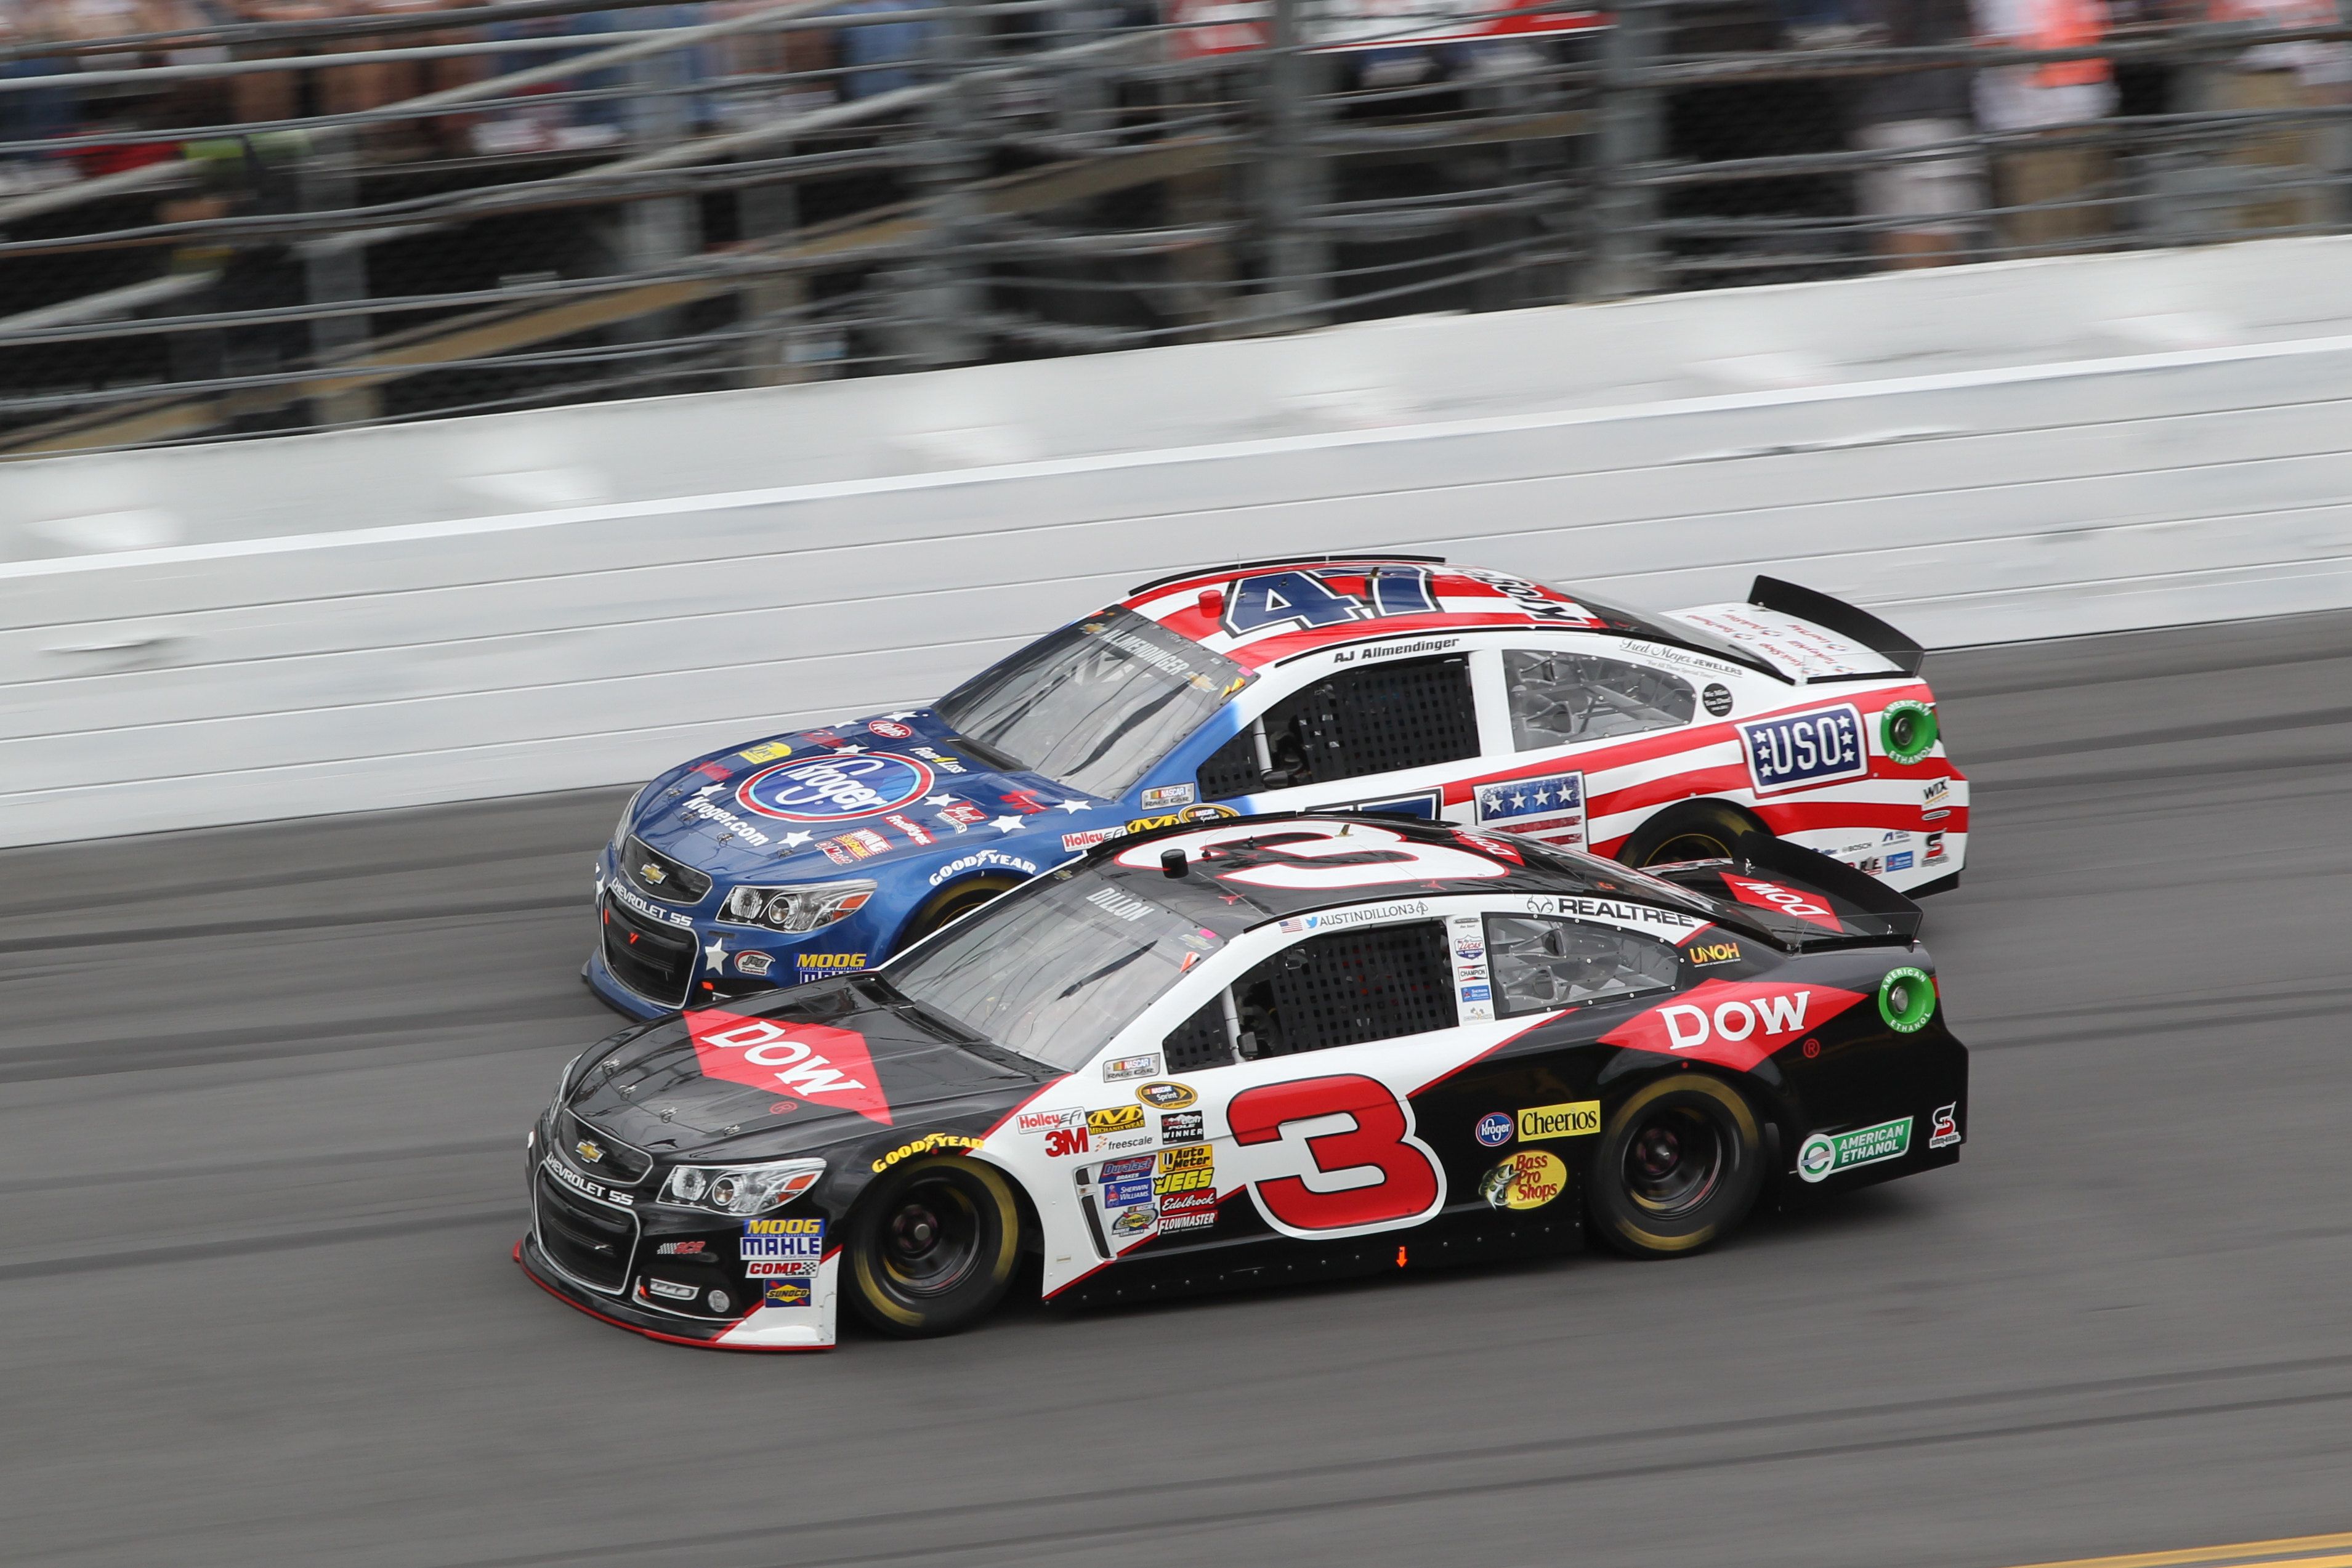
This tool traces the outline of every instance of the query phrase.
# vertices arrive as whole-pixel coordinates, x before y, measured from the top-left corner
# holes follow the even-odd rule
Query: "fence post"
[[[903,275],[913,358],[923,366],[939,367],[971,363],[981,357],[982,336],[976,327],[982,300],[967,252],[981,228],[982,216],[972,191],[981,167],[977,140],[984,130],[982,110],[970,70],[986,43],[966,4],[941,6],[944,16],[926,26],[924,56],[933,79],[946,84],[927,104],[914,132],[912,178],[929,229]]]
[[[351,209],[358,201],[357,159],[351,132],[339,130],[320,133],[296,168],[296,184],[299,207],[306,212]],[[314,305],[356,303],[368,298],[367,255],[357,247],[330,247],[313,244],[299,247],[309,302]],[[314,317],[309,324],[313,364],[326,367],[359,351],[369,338],[365,315],[351,313]],[[371,422],[382,416],[382,396],[376,385],[367,384],[311,398],[310,421],[321,426]]]
[[[1658,205],[1654,188],[1635,183],[1639,169],[1664,155],[1664,93],[1645,78],[1645,69],[1662,55],[1665,0],[1622,0],[1603,41],[1598,92],[1591,275],[1584,292],[1588,298],[1616,299],[1654,291],[1661,279],[1654,226]]]
[[[1265,68],[1266,142],[1259,187],[1269,279],[1265,331],[1298,330],[1319,323],[1327,299],[1330,268],[1327,246],[1318,231],[1305,225],[1303,216],[1321,200],[1321,172],[1312,142],[1314,89],[1322,62],[1306,50],[1301,18],[1303,0],[1272,0],[1273,26]]]

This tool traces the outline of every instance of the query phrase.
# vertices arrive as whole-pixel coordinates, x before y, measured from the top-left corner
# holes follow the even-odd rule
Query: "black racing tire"
[[[921,1158],[891,1170],[871,1186],[851,1212],[841,1263],[842,1289],[861,1319],[882,1333],[907,1339],[961,1332],[993,1309],[1003,1297],[1013,1275],[1021,1237],[1018,1204],[1007,1176],[991,1164],[961,1156]]]
[[[955,884],[930,897],[908,922],[899,945],[905,946],[928,936],[1020,884],[1021,879],[982,877]]]
[[[1587,1181],[1587,1214],[1591,1232],[1612,1249],[1633,1258],[1675,1257],[1700,1250],[1729,1236],[1750,1211],[1764,1184],[1763,1138],[1754,1109],[1735,1087],[1706,1072],[1687,1071],[1652,1080],[1633,1092],[1611,1116],[1591,1157]]]
[[[1716,801],[1693,801],[1658,813],[1628,837],[1619,853],[1620,862],[1636,868],[1695,860],[1743,858],[1748,847],[1770,837],[1754,820],[1730,805]]]

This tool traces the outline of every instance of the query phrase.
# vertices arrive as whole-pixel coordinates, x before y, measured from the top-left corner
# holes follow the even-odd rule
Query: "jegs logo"
[[[824,824],[879,815],[901,807],[931,791],[934,775],[927,764],[887,752],[822,757],[778,764],[751,774],[737,786],[736,798],[744,808],[765,816],[793,822]]]

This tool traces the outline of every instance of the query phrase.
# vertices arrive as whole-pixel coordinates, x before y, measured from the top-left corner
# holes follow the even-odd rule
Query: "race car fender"
[[[718,1336],[714,1343],[728,1348],[768,1350],[814,1350],[835,1347],[840,1255],[837,1247],[824,1253],[813,1281],[784,1279],[770,1280],[763,1289],[770,1298]]]

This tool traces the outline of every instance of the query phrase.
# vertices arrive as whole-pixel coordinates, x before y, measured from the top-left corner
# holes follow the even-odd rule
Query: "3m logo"
[[[1833,932],[1842,932],[1843,928],[1838,917],[1821,896],[1775,884],[1726,874],[1722,879],[1740,901],[1789,914]]]
[[[818,1103],[844,1108],[887,1127],[893,1121],[887,1098],[877,1082],[865,1039],[852,1031],[815,1025],[782,1023],[709,1008],[683,1016],[703,1076],[771,1091],[781,1089]]]
[[[1045,1151],[1049,1159],[1089,1152],[1088,1131],[1085,1126],[1053,1127],[1045,1134]]]
[[[1680,1000],[1650,1008],[1601,1037],[1601,1043],[1705,1060],[1748,1072],[1770,1055],[1866,999],[1864,994],[1820,985],[1709,981],[1690,991]]]

